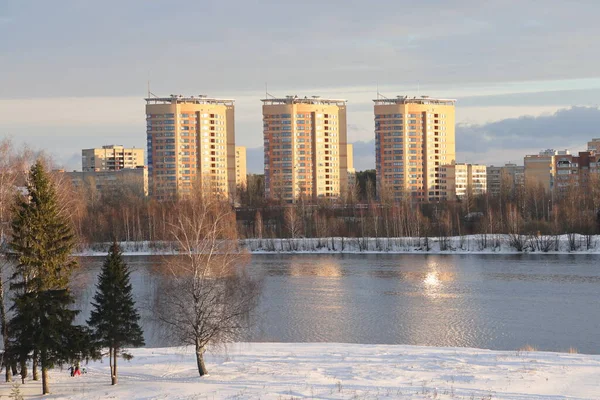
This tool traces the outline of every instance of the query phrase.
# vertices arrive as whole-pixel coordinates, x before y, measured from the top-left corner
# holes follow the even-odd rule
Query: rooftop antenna
[[[378,84],[378,81],[376,84],[377,100],[379,100],[380,96]]]
[[[275,98],[275,96],[271,95],[268,91],[268,86],[266,81],[265,84],[265,99],[266,99],[270,98],[268,97]]]
[[[149,98],[153,97],[158,98],[158,96],[151,92],[150,89],[150,80],[147,81],[147,86],[148,98]]]

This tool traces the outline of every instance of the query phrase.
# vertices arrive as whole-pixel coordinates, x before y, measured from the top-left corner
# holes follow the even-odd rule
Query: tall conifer
[[[103,265],[98,281],[97,288],[93,303],[93,309],[88,323],[92,329],[97,344],[103,348],[108,348],[110,359],[112,385],[117,384],[117,358],[131,359],[132,355],[125,351],[124,347],[138,347],[144,345],[143,333],[139,323],[140,316],[136,310],[132,292],[129,269],[123,260],[119,245],[115,242],[111,247]]]
[[[71,274],[77,262],[71,257],[75,244],[75,236],[67,219],[60,212],[55,188],[41,162],[38,161],[29,172],[27,187],[27,194],[17,199],[12,226],[13,236],[11,244],[17,263],[11,286],[14,293],[13,317],[10,324],[11,349],[21,357],[22,368],[27,358],[33,355],[34,369],[39,361],[42,372],[42,385],[44,394],[49,393],[48,370],[73,358],[72,338],[87,331],[73,326],[73,321],[78,311],[72,309],[74,299],[68,287]]]

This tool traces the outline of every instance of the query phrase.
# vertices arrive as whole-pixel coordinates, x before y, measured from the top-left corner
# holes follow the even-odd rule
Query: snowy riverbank
[[[308,238],[286,239],[249,239],[239,240],[242,246],[254,254],[287,253],[291,254],[306,253],[346,253],[350,254],[365,253],[384,253],[398,254],[413,253],[436,254],[514,254],[525,253],[548,254],[600,254],[600,235],[586,236],[582,235],[534,236],[512,236],[499,234],[497,235],[468,235],[451,237],[407,238]],[[121,242],[124,255],[167,255],[176,253],[175,246],[167,242]],[[110,243],[96,243],[86,247],[76,254],[82,256],[105,256]]]
[[[522,400],[527,399],[598,399],[600,392],[600,356],[562,353],[511,351],[494,351],[464,348],[441,348],[412,346],[315,343],[294,344],[284,343],[251,343],[232,345],[225,354],[207,356],[210,376],[198,377],[192,349],[172,348],[153,349],[149,348],[132,350],[135,357],[131,362],[121,361],[119,367],[119,384],[111,388],[108,362],[94,362],[87,366],[89,373],[72,379],[66,370],[52,370],[50,374],[52,395],[41,397],[41,383],[29,381],[19,389],[28,399],[282,399],[482,399]],[[0,383],[0,399],[10,394],[11,384]]]

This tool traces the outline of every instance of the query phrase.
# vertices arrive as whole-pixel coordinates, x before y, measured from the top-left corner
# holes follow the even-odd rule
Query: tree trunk
[[[22,383],[23,384],[25,383],[25,379],[27,376],[27,363],[25,357],[21,356],[20,363],[20,372]]]
[[[38,365],[38,351],[36,350],[35,349],[33,353],[32,370],[32,376],[34,381],[38,381],[39,380]]]
[[[115,347],[112,351],[114,352],[113,357],[112,356],[114,365],[112,369],[111,382],[112,385],[116,385],[117,383],[117,350]]]
[[[11,365],[11,359],[10,361],[7,354],[8,344],[8,328],[6,318],[6,311],[4,301],[4,287],[1,275],[0,278],[0,327],[2,328],[3,342],[4,353],[3,356],[3,361],[6,368],[5,374],[5,378],[6,382],[12,382]],[[0,241],[3,236],[3,232],[0,238]]]
[[[205,350],[202,346],[198,345],[196,345],[196,357],[198,370],[199,374],[201,377],[207,374],[207,370],[204,362],[203,355],[205,351]]]
[[[12,377],[10,361],[7,358],[5,353],[5,361],[4,359],[6,369],[5,374],[5,381],[8,382],[12,382]]]
[[[49,388],[48,373],[48,369],[47,369],[42,361],[41,365],[42,373],[42,382],[43,394],[49,394],[50,392]]]
[[[113,363],[112,359],[113,355],[113,351],[112,347],[109,347],[109,363],[110,369],[111,383],[114,375],[113,368]]]

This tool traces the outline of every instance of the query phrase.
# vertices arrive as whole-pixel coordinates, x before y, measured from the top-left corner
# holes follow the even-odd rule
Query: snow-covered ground
[[[426,239],[405,237],[399,238],[330,238],[264,239],[246,239],[240,241],[241,245],[254,254],[291,253],[387,253],[395,254],[412,253],[442,254],[496,254],[500,253],[515,254],[524,252],[540,254],[600,254],[600,235],[586,236],[582,235],[536,236],[523,235],[520,239],[523,251],[518,251],[513,240],[509,235],[495,234],[493,235],[467,235],[443,238],[433,236]],[[122,242],[121,246],[125,255],[166,255],[175,253],[175,246],[167,242],[147,242]],[[105,256],[111,243],[95,243],[80,251],[77,255],[88,256]]]
[[[275,399],[506,399],[516,400],[600,399],[600,356],[543,352],[511,351],[497,351],[463,348],[441,348],[394,345],[374,345],[315,343],[296,344],[280,343],[233,344],[225,354],[209,355],[207,361],[210,375],[200,378],[197,374],[194,355],[190,348],[133,349],[134,359],[130,362],[121,361],[119,368],[119,385],[112,387],[110,383],[108,362],[88,364],[88,374],[72,378],[66,370],[54,370],[50,373],[52,395],[41,397],[41,383],[29,381],[20,388],[26,399]],[[11,390],[10,384],[0,383],[0,398],[7,398]]]

